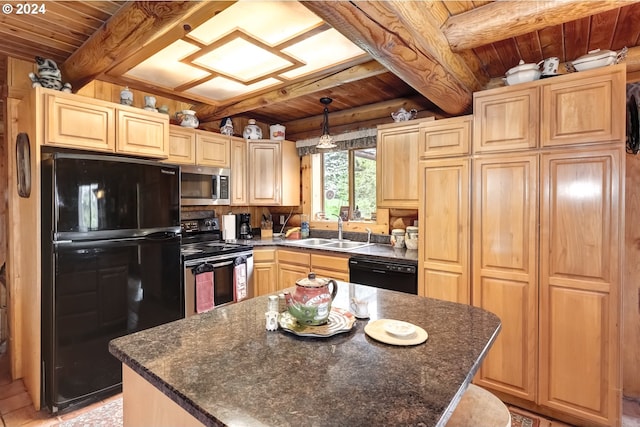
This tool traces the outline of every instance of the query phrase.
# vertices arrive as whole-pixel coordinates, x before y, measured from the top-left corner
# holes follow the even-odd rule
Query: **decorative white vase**
[[[262,132],[261,128],[257,125],[256,126],[256,122],[253,118],[248,121],[248,125],[244,128],[243,135],[244,139],[262,139]]]
[[[193,110],[182,110],[182,112],[177,113],[178,118],[181,119],[180,126],[184,127],[193,128],[197,128],[199,125],[199,121],[196,116],[196,112]]]

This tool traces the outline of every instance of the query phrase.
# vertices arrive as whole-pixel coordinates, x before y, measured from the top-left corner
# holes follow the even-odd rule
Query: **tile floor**
[[[9,361],[4,349],[0,345],[0,422],[0,426],[9,427],[53,427],[64,421],[75,417],[82,413],[87,412],[121,397],[121,393],[73,412],[64,415],[52,416],[44,411],[35,411],[24,386],[22,380],[12,381],[9,372]],[[640,401],[626,399],[623,403],[623,427],[640,427]],[[566,424],[545,420],[544,426],[541,422],[540,427],[564,427]]]

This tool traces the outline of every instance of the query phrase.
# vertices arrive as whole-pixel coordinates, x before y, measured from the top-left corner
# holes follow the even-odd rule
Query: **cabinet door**
[[[538,138],[539,106],[538,86],[526,89],[516,90],[509,87],[493,91],[474,93],[473,145],[473,153],[504,151],[523,149],[536,147]]]
[[[45,96],[45,126],[46,138],[44,143],[66,147],[111,152],[115,152],[115,112],[114,108],[101,105],[92,105],[89,98],[85,101],[71,98],[80,98],[76,96],[67,97],[63,94],[47,94]]]
[[[254,205],[267,205],[271,206],[280,204],[281,194],[281,163],[280,144],[276,142],[272,143],[256,142],[249,141],[249,163],[251,166],[249,169],[249,204]]]
[[[195,134],[193,130],[177,126],[171,125],[169,131],[169,155],[166,162],[169,162],[179,164],[187,164],[191,165],[195,164],[196,159],[195,150]]]
[[[472,116],[464,116],[447,119],[445,119],[422,123],[419,130],[419,148],[420,158],[429,158],[469,154],[471,139],[471,134]]]
[[[420,173],[420,189],[421,199],[419,213],[419,295],[468,304],[470,303],[469,250],[469,220],[470,205],[469,158],[430,160],[421,162]]]
[[[621,394],[620,361],[620,309],[621,251],[623,203],[619,194],[623,188],[624,166],[621,162],[624,157],[623,147],[612,149],[596,149],[544,154],[542,156],[540,302],[540,372],[539,395],[540,404],[604,425],[619,423]]]
[[[622,67],[613,72],[598,73],[594,76],[580,78],[579,72],[576,78],[564,80],[560,83],[552,83],[543,87],[541,125],[541,146],[553,146],[575,144],[584,144],[584,142],[622,142],[625,136],[624,120],[619,120],[626,115],[625,96],[625,86],[626,76]]]
[[[473,171],[473,257],[472,297],[473,305],[486,309],[501,318],[502,329],[475,377],[478,384],[534,402],[536,396],[537,340],[538,289],[537,284],[537,231],[538,158],[536,153],[524,156],[493,156],[474,160]]]
[[[231,138],[231,205],[248,205],[247,182],[247,142],[245,139],[235,138]]]
[[[142,111],[138,112],[133,112],[126,110],[118,109],[116,150],[118,153],[138,155],[147,157],[164,158],[168,158],[169,120],[167,115]]]
[[[276,253],[275,249],[260,249],[254,248],[254,267],[253,274],[254,290],[255,296],[259,296],[273,293],[278,290],[277,276]]]
[[[418,205],[418,165],[419,123],[411,122],[405,125],[390,125],[378,127],[377,144],[377,189],[377,208],[411,208],[416,209]]]
[[[230,137],[228,136],[215,133],[202,131],[196,131],[196,164],[204,166],[209,166],[226,168],[230,168]]]
[[[310,253],[303,251],[297,251],[278,249],[278,289],[282,289],[295,286],[296,281],[306,277],[310,271]]]

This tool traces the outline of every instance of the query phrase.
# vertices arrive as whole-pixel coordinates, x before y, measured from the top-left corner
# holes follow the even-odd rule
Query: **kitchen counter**
[[[371,319],[389,318],[407,321],[424,328],[429,335],[425,343],[413,346],[393,346],[374,340],[363,332],[368,320],[357,320],[350,331],[329,337],[300,337],[283,330],[265,331],[266,295],[110,341],[110,352],[123,363],[124,425],[209,425],[294,426],[403,425],[444,426],[500,330],[500,320],[494,315],[480,308],[339,281],[339,292],[332,306],[346,308],[351,297],[367,298]]]
[[[356,249],[347,250],[333,249],[320,246],[310,247],[306,247],[295,244],[300,240],[286,240],[278,238],[267,238],[263,239],[259,238],[244,240],[237,240],[238,243],[255,247],[273,246],[294,248],[298,249],[330,252],[353,255],[362,255],[374,257],[382,257],[391,259],[413,261],[417,264],[418,254],[418,250],[409,250],[405,248],[399,249],[395,248],[389,244],[373,243],[368,246]]]

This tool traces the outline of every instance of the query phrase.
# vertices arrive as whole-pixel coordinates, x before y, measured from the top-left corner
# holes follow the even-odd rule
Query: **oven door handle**
[[[194,267],[191,269],[194,275],[195,275],[206,272],[210,272],[214,270],[216,268],[222,267],[233,264],[233,261],[227,261],[229,262],[224,262],[213,264],[207,262],[197,265],[199,266]]]

